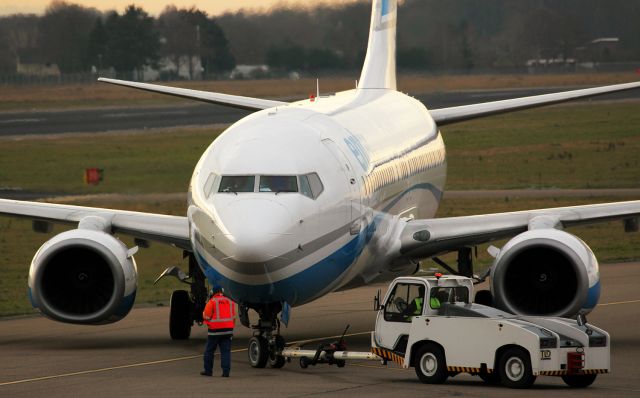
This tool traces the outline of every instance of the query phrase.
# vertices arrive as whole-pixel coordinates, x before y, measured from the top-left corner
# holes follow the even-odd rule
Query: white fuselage
[[[190,186],[188,215],[192,245],[199,263],[209,280],[222,286],[236,302],[252,304],[286,302],[292,306],[303,304],[337,289],[354,287],[376,280],[387,279],[414,269],[416,264],[393,264],[388,254],[398,242],[399,220],[406,218],[432,218],[437,210],[446,178],[446,160],[443,140],[427,109],[418,101],[394,90],[358,89],[257,112],[232,125],[206,150],[195,169]],[[270,191],[264,187],[260,177],[287,176],[298,182],[299,192]],[[246,181],[253,176],[250,188],[238,192],[228,188],[229,177]],[[307,176],[317,175],[322,183],[307,194],[303,193]]]

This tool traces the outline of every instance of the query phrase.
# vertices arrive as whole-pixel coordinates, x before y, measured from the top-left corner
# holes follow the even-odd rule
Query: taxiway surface
[[[105,326],[78,326],[59,324],[40,317],[31,317],[0,320],[0,397],[140,396],[161,397],[194,396],[226,396],[295,397],[339,395],[354,397],[401,396],[529,397],[534,396],[625,397],[640,396],[640,298],[640,263],[601,265],[603,290],[600,304],[589,317],[589,321],[609,331],[612,337],[612,374],[600,375],[592,387],[582,390],[569,389],[559,378],[539,377],[531,390],[514,390],[486,385],[477,377],[462,375],[451,378],[443,385],[424,385],[417,380],[413,369],[405,370],[393,365],[385,367],[376,362],[351,362],[343,369],[326,365],[301,369],[295,361],[280,369],[253,369],[248,364],[246,347],[250,331],[238,326],[233,345],[231,379],[220,378],[219,358],[216,357],[214,378],[199,376],[206,332],[203,327],[194,327],[191,340],[175,342],[168,338],[167,324],[169,308],[165,307],[137,308],[121,322]],[[315,348],[319,341],[326,341],[341,333],[346,324],[352,324],[347,341],[350,350],[367,350],[375,316],[372,310],[372,299],[378,289],[384,290],[387,285],[375,285],[349,291],[330,294],[310,304],[293,309],[291,324],[282,332],[289,342],[311,340],[305,347]]]
[[[203,104],[185,100],[184,104],[167,106],[127,107],[109,107],[97,109],[80,109],[56,111],[21,111],[0,112],[0,136],[43,135],[66,133],[88,133],[121,130],[135,130],[157,128],[230,124],[249,114],[250,112],[209,104]],[[571,90],[579,87],[545,87],[539,88],[484,90],[473,90],[429,93],[415,96],[430,109],[462,105]],[[609,94],[593,98],[592,100],[615,100],[640,98],[636,89],[628,92]]]

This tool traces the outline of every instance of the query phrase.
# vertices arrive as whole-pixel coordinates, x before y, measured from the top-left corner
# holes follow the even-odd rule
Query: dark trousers
[[[232,335],[208,335],[207,341],[204,354],[204,371],[211,374],[213,370],[214,354],[218,346],[220,347],[221,361],[221,367],[224,374],[228,375],[230,371],[231,358],[231,347]]]

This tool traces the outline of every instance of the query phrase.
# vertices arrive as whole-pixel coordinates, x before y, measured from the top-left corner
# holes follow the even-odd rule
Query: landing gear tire
[[[285,346],[285,342],[284,338],[280,335],[275,335],[275,347],[270,347],[269,354],[268,363],[269,367],[274,368],[282,368],[285,364],[286,359],[281,355],[279,354]]]
[[[510,348],[504,352],[499,361],[498,372],[499,370],[500,379],[503,385],[510,388],[517,388],[521,389],[530,387],[535,381],[536,377],[532,373],[530,358],[528,352],[520,348]]]
[[[568,375],[562,376],[563,381],[570,387],[575,388],[585,388],[591,385],[595,380],[598,374],[594,374],[590,375]]]
[[[262,336],[254,336],[249,340],[248,353],[248,357],[250,365],[255,368],[264,368],[266,365],[269,358],[268,343],[266,339]]]
[[[415,371],[421,382],[428,384],[441,384],[445,382],[448,376],[447,368],[444,354],[441,348],[433,344],[428,344],[419,349],[416,356]]]
[[[193,304],[190,299],[188,291],[183,290],[177,290],[172,293],[170,301],[170,314],[169,325],[170,335],[173,340],[184,340],[189,339],[192,325],[191,310]]]

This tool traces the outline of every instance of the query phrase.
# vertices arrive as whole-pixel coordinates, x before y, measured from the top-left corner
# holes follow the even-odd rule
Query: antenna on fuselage
[[[316,94],[316,98],[319,98],[320,96],[319,82],[319,78],[317,78],[317,85],[316,90],[317,88]]]

